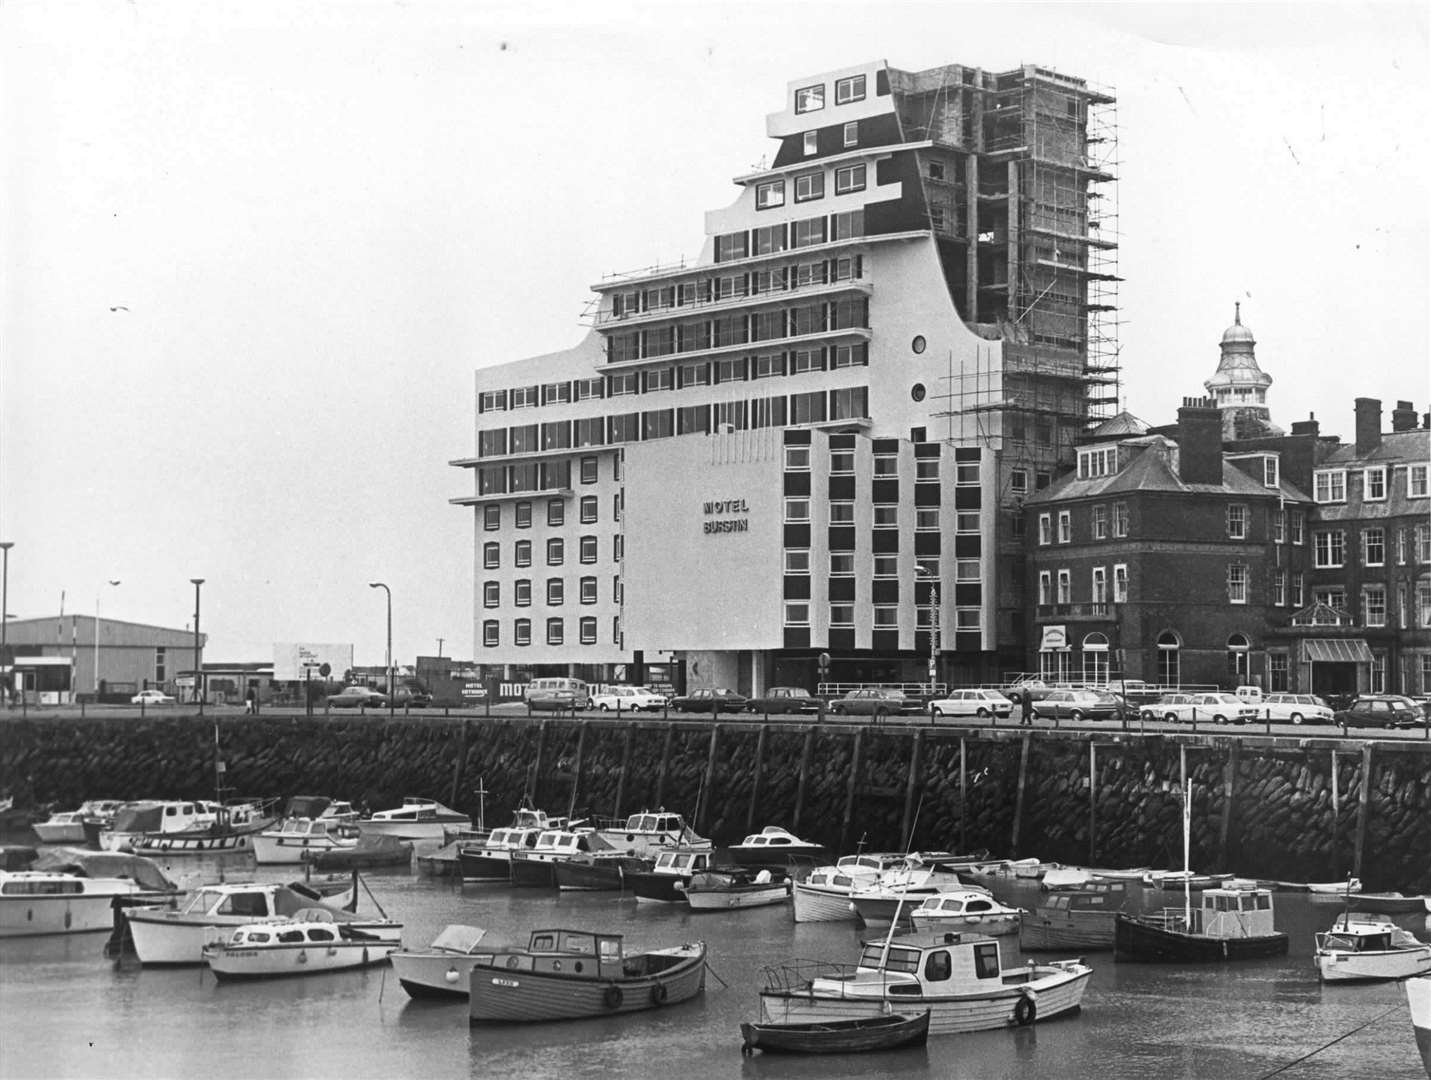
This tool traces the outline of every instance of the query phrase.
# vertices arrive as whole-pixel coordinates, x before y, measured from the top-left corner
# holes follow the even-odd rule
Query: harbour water
[[[205,968],[158,969],[105,959],[103,933],[0,941],[0,1077],[304,1077],[521,1077],[525,1080],[625,1077],[700,1080],[758,1077],[1098,1078],[1341,1078],[1424,1079],[1401,985],[1323,986],[1311,965],[1312,934],[1328,925],[1341,906],[1296,893],[1277,893],[1277,924],[1292,935],[1286,958],[1196,968],[1118,963],[1106,952],[1085,957],[1095,970],[1080,1014],[1017,1029],[932,1038],[926,1048],[879,1055],[805,1058],[742,1056],[738,1024],[755,1018],[762,967],[795,958],[851,962],[868,931],[849,923],[795,924],[787,906],[701,914],[606,893],[577,894],[460,883],[401,871],[366,873],[361,909],[377,904],[405,924],[404,943],[423,946],[447,923],[464,923],[518,934],[543,925],[621,931],[629,949],[703,939],[709,945],[710,971],[705,994],[693,1002],[618,1018],[539,1025],[469,1026],[464,1005],[411,1001],[387,968],[240,984],[218,984]],[[226,865],[185,859],[175,869],[205,878],[288,880],[295,875],[230,859]],[[991,884],[999,898],[1030,908],[1039,901],[1036,886],[998,879]],[[1157,907],[1182,897],[1132,887],[1135,903]],[[1424,939],[1430,929],[1418,913],[1396,919]],[[1006,966],[1021,960],[1015,937],[1002,939]]]

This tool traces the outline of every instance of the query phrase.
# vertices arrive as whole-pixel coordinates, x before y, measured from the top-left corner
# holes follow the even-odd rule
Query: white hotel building
[[[473,472],[473,493],[451,501],[475,512],[475,659],[508,679],[568,673],[594,681],[645,681],[650,664],[664,664],[677,685],[723,685],[751,694],[776,683],[816,687],[821,653],[830,659],[824,682],[927,682],[933,654],[939,683],[975,683],[1024,666],[1022,496],[1049,482],[1081,432],[1115,402],[1116,373],[1112,97],[1076,79],[1031,66],[996,74],[958,65],[911,73],[874,62],[792,81],[766,129],[779,145],[771,167],[738,178],[734,203],[706,213],[704,246],[697,262],[601,281],[591,331],[572,349],[478,370],[475,455],[451,463]]]

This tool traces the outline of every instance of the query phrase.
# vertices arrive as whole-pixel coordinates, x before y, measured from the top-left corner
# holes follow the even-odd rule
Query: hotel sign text
[[[710,500],[703,503],[703,513],[707,519],[703,523],[703,533],[708,534],[719,534],[745,532],[749,528],[748,507],[745,498]]]

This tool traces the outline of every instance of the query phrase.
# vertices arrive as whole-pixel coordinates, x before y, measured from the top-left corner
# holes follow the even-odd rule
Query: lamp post
[[[200,588],[205,579],[195,578],[190,579],[195,588],[194,637],[194,654],[193,665],[194,687],[194,698],[198,705],[200,716],[203,714],[204,697],[201,686],[202,677],[201,673],[200,598]]]
[[[0,571],[0,665],[4,666],[7,675],[0,690],[0,707],[8,708],[13,693],[14,666],[7,658],[8,594],[8,553],[14,542],[10,541],[0,541],[0,553],[3,553],[3,571]]]
[[[930,689],[931,694],[935,693],[935,687],[937,672],[937,659],[939,644],[939,621],[938,572],[923,563],[916,565],[918,576],[930,579],[929,615],[930,652],[928,669]]]
[[[387,584],[380,582],[370,582],[369,587],[383,589],[386,595],[386,652],[387,696],[391,713],[393,707],[393,691],[392,644],[392,619],[391,590]]]
[[[93,657],[94,661],[93,686],[96,705],[99,701],[100,677],[100,604],[101,588],[96,595]],[[106,583],[111,586],[117,586],[121,584],[121,580],[111,579]]]

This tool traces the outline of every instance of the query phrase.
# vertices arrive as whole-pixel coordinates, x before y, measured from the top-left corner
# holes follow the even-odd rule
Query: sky
[[[361,0],[0,0],[0,540],[10,540],[7,611],[18,618],[77,613],[189,629],[199,576],[207,661],[272,660],[274,642],[353,643],[357,664],[384,663],[386,598],[370,581],[391,587],[393,657],[473,656],[473,512],[447,501],[472,492],[472,474],[447,463],[475,453],[474,372],[480,367],[568,348],[588,332],[583,314],[601,277],[699,255],[705,212],[735,201],[734,178],[774,155],[764,118],[781,108],[788,80],[875,59],[909,71],[955,62],[996,71],[1040,63],[1117,93],[1122,405],[1151,424],[1171,422],[1182,397],[1203,393],[1236,301],[1256,335],[1274,423],[1317,417],[1324,432],[1351,437],[1355,396],[1431,409],[1428,288],[1428,7],[1424,4],[801,2],[365,2]]]

